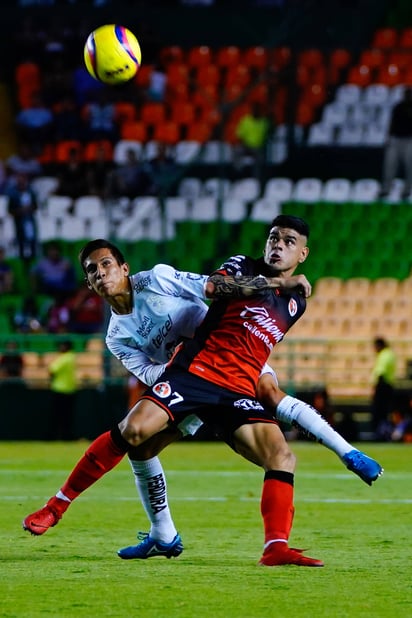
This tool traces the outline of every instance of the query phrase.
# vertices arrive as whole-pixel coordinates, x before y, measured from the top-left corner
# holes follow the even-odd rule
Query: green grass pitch
[[[370,444],[361,446],[384,465],[385,475],[371,488],[344,468],[335,455],[319,445],[301,442],[291,444],[298,458],[295,486],[295,519],[290,545],[309,549],[307,554],[325,560],[325,568],[280,567],[268,568],[256,566],[262,551],[263,536],[259,505],[263,471],[244,461],[221,443],[183,443],[170,446],[161,456],[167,475],[172,512],[186,549],[178,559],[153,558],[143,561],[121,561],[116,554],[117,548],[133,543],[137,530],[147,530],[146,518],[137,498],[130,469],[126,460],[86,492],[73,504],[60,523],[41,537],[32,537],[20,527],[24,516],[40,507],[61,485],[71,468],[87,447],[87,442],[57,443],[2,442],[1,447],[0,520],[1,547],[0,562],[0,616],[10,618],[72,618],[125,617],[160,618],[349,618],[412,617],[411,570],[412,445]]]

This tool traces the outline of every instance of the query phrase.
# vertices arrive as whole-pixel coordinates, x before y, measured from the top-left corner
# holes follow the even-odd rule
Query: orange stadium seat
[[[85,161],[90,161],[95,160],[98,152],[103,149],[106,162],[107,161],[111,161],[113,158],[113,147],[112,143],[108,140],[98,140],[94,141],[87,142],[84,148],[84,152],[83,157]]]
[[[169,145],[173,145],[177,143],[181,138],[181,134],[179,125],[176,122],[170,121],[159,122],[159,123],[155,125],[153,133],[153,140],[155,141],[162,142]]]
[[[404,29],[400,32],[399,39],[399,47],[402,48],[408,48],[408,49],[412,48],[412,28],[410,27]]]
[[[229,88],[234,84],[244,88],[250,83],[251,77],[250,71],[247,65],[243,64],[239,64],[229,68],[226,74],[224,81],[224,87]]]
[[[210,47],[203,45],[200,46],[192,47],[187,53],[186,61],[189,67],[193,69],[197,69],[204,66],[211,64],[213,55]]]
[[[147,127],[145,123],[141,121],[126,121],[121,125],[120,132],[120,136],[122,140],[131,140],[139,142],[146,142],[148,138],[148,132]]]
[[[134,82],[138,87],[142,88],[146,88],[149,86],[151,75],[154,69],[153,65],[145,64],[143,63],[139,68],[137,72],[135,77]]]
[[[83,154],[83,146],[81,142],[77,140],[62,140],[56,144],[55,151],[55,159],[57,163],[63,163],[68,161],[70,151],[73,149],[77,150],[79,153]]]
[[[279,70],[285,67],[290,63],[291,57],[291,49],[288,47],[280,47],[272,50],[270,54],[275,69]]]
[[[200,67],[196,75],[196,81],[199,86],[203,87],[212,86],[216,88],[219,85],[221,77],[219,69],[214,64],[210,64],[205,66]]]
[[[240,63],[241,57],[241,52],[239,47],[235,46],[226,46],[218,49],[215,55],[215,62],[217,66],[221,69],[228,69],[235,66]]]
[[[364,87],[370,84],[372,80],[371,70],[369,66],[362,64],[363,65],[358,65],[350,69],[348,74],[347,81],[348,84],[354,84],[359,86]]]
[[[170,64],[177,63],[183,63],[185,59],[184,51],[180,46],[176,45],[173,45],[162,48],[160,52],[160,59],[162,64],[167,68]]]
[[[322,52],[318,49],[312,48],[314,49],[308,49],[301,51],[298,55],[298,63],[305,66],[309,68],[315,69],[321,66],[324,66],[324,57]]]
[[[160,123],[164,121],[166,116],[166,112],[165,107],[163,103],[153,102],[145,102],[141,108],[140,113],[140,120],[147,125],[154,125]]]
[[[379,71],[376,78],[376,82],[379,83],[384,84],[391,87],[399,84],[403,82],[403,76],[402,72],[396,64],[389,64],[383,66]]]
[[[391,27],[377,29],[375,33],[372,40],[372,47],[385,48],[392,48],[398,46],[398,34],[396,29]]]
[[[203,122],[198,122],[193,124],[189,125],[186,136],[186,139],[190,141],[196,141],[200,143],[204,143],[211,139],[212,134],[213,130],[213,125]]]
[[[182,82],[187,82],[189,78],[189,70],[188,66],[184,63],[174,62],[167,67],[166,72],[167,80],[167,84],[173,87]]]
[[[137,114],[136,108],[133,103],[120,101],[114,104],[115,110],[115,117],[116,121],[121,125],[125,121],[132,121],[136,120]]]
[[[267,68],[268,64],[268,50],[261,46],[256,46],[245,49],[241,55],[241,62],[250,68],[258,71],[262,71]]]
[[[359,63],[361,65],[366,65],[371,69],[375,69],[379,68],[385,64],[386,60],[386,51],[377,48],[375,49],[368,49],[363,51],[360,56]]]
[[[170,120],[177,123],[181,125],[188,125],[192,123],[195,119],[195,106],[190,102],[178,102],[171,105],[170,110]]]

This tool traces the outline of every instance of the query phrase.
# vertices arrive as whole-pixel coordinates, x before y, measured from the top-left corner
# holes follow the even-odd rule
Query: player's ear
[[[93,289],[92,286],[89,281],[87,277],[85,277],[85,282],[88,289],[91,290]]]
[[[299,263],[303,263],[306,259],[309,253],[309,247],[305,246],[306,247],[303,247],[301,252],[301,256],[299,260]]]
[[[122,264],[122,268],[125,276],[129,276],[130,272],[130,267],[128,263],[126,262]]]

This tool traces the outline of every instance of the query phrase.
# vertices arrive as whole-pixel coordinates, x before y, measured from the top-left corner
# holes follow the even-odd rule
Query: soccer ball
[[[132,32],[123,26],[114,24],[110,24],[101,26],[92,32],[88,37],[84,47],[84,59],[86,67],[91,76],[97,80],[110,85],[118,85],[130,81],[136,74],[141,62],[141,49],[138,41]]]

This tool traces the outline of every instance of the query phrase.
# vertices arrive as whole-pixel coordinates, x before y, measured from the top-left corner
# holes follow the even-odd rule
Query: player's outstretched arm
[[[288,277],[266,277],[262,275],[254,276],[239,276],[235,277],[218,274],[213,274],[208,279],[206,285],[206,294],[208,298],[240,298],[254,296],[265,290],[281,288],[286,289],[299,289],[305,298],[311,295],[311,286],[305,275],[301,274]]]

